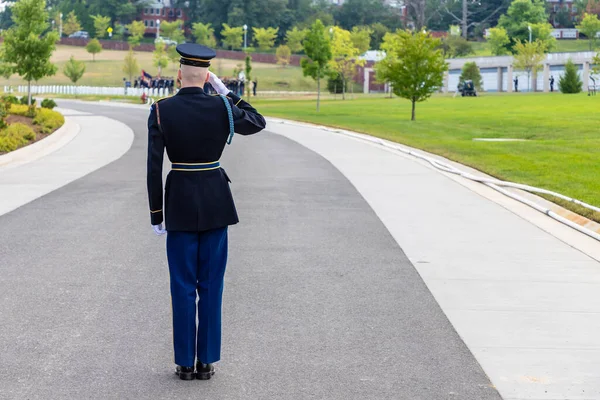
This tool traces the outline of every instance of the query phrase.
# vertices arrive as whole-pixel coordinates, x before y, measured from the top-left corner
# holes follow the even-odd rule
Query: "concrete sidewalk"
[[[412,262],[452,323],[505,400],[528,399],[544,400],[557,399],[600,399],[600,262],[556,237],[569,237],[591,253],[599,251],[599,243],[491,190],[469,182],[457,182],[463,178],[450,177],[416,160],[365,142],[304,125],[279,124],[272,120],[267,129],[296,141],[326,158],[348,178],[374,210]]]
[[[28,155],[30,160],[20,159],[0,167],[0,215],[5,214],[92,172],[119,158],[130,148],[133,141],[133,131],[124,124],[109,118],[66,109],[57,109],[68,119],[68,123],[81,132],[69,136],[66,141],[53,148],[51,153],[41,150],[42,155],[35,152]]]

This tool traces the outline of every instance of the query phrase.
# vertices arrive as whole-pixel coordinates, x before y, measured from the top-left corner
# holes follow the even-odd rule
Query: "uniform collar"
[[[179,95],[196,94],[203,94],[205,93],[202,87],[186,87],[181,89],[180,89],[177,94]]]

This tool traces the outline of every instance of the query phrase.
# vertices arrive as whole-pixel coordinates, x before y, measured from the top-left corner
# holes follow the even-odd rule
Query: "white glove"
[[[159,236],[161,236],[167,233],[167,232],[164,228],[162,222],[161,224],[152,226],[156,235]]]
[[[210,72],[209,73],[209,82],[216,92],[223,95],[227,95],[230,91],[225,85],[214,73]]]

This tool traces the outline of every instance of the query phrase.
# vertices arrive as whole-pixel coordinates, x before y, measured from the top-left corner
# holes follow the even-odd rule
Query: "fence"
[[[80,86],[70,86],[50,85],[46,86],[32,85],[31,90],[33,94],[54,94],[77,95],[96,95],[119,96],[141,97],[143,93],[151,97],[164,97],[169,94],[167,89],[130,88],[125,89],[124,87],[102,87]],[[21,85],[16,87],[16,92],[21,93],[27,93],[27,86]],[[9,93],[15,91],[13,87],[9,86],[4,86],[4,92]]]

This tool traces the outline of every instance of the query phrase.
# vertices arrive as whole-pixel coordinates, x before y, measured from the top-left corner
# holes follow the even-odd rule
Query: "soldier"
[[[181,82],[181,89],[175,96],[159,101],[152,106],[148,122],[149,135],[148,140],[147,181],[151,220],[154,231],[159,235],[167,234],[167,253],[171,285],[174,349],[177,375],[183,380],[208,379],[214,374],[213,363],[220,359],[221,337],[221,302],[228,247],[227,227],[239,221],[229,185],[231,181],[219,162],[225,146],[232,139],[233,131],[243,135],[255,134],[265,128],[265,120],[252,106],[228,90],[220,79],[207,69],[216,51],[200,45],[187,43],[176,46],[181,58],[177,79]],[[173,166],[167,178],[164,212],[162,170],[165,147]],[[204,92],[203,87],[208,81],[219,95],[212,96]],[[165,216],[166,230],[163,224],[163,212]],[[200,297],[196,309],[196,294]],[[196,327],[196,314],[200,323]]]
[[[554,92],[554,86],[555,80],[553,76],[553,74],[550,78],[549,83],[550,81],[550,91],[553,92]]]

